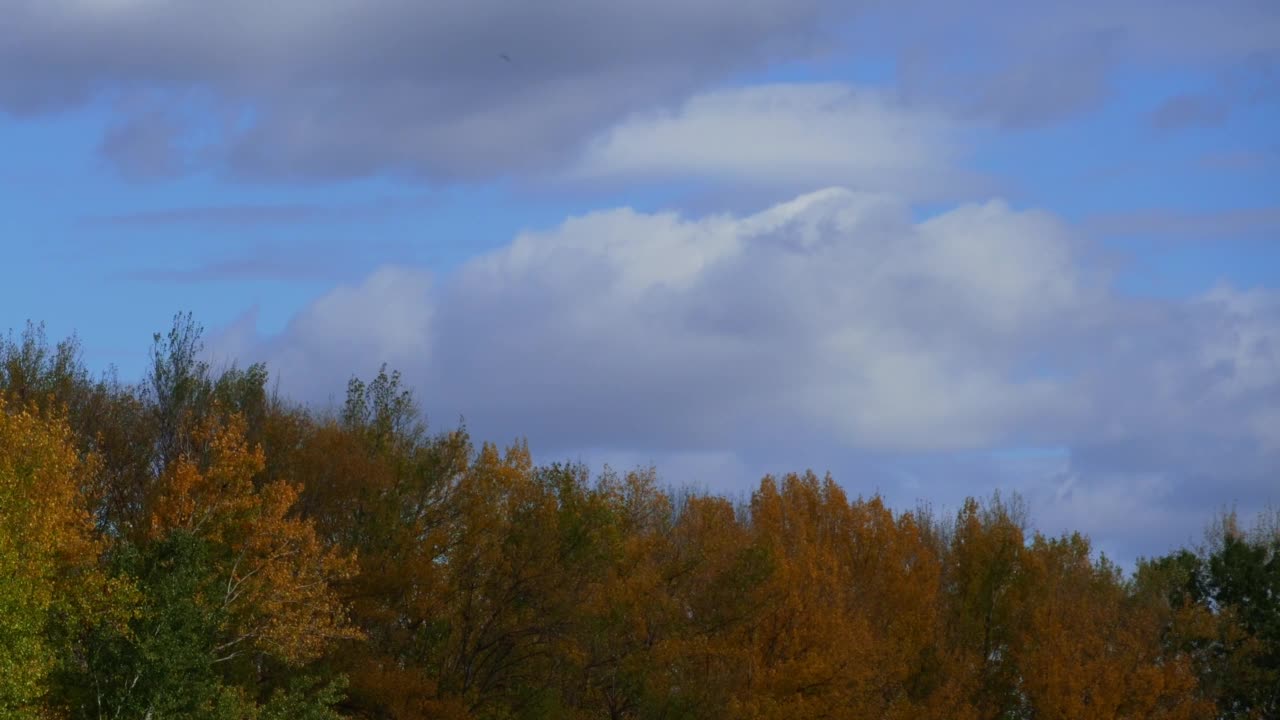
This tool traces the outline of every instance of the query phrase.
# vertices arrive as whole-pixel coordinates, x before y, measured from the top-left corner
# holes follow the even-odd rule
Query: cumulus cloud
[[[607,180],[707,181],[744,188],[765,187],[793,194],[817,187],[842,186],[928,200],[965,194],[983,194],[980,178],[955,170],[957,138],[954,124],[936,112],[903,106],[889,94],[836,83],[762,85],[700,93],[674,109],[639,112],[589,142],[571,177],[596,181]]]
[[[217,164],[252,177],[308,179],[390,172],[443,180],[486,178],[558,165],[568,147],[635,110],[677,98],[735,72],[755,68],[780,57],[803,57],[822,45],[825,28],[854,9],[853,4],[811,0],[580,3],[566,2],[347,0],[200,3],[151,1],[20,0],[7,4],[5,22],[0,25],[0,110],[23,114],[46,112],[106,99],[124,118],[105,146],[111,158],[138,173],[166,171],[189,160]],[[190,158],[158,158],[159,150],[190,153]],[[155,122],[156,106],[168,109],[164,123]]]
[[[527,437],[547,457],[667,459],[697,476],[783,470],[780,460],[856,471],[845,480],[860,491],[882,490],[909,505],[912,488],[937,499],[1002,485],[1023,491],[1047,524],[1079,522],[1088,506],[1145,507],[1143,523],[1183,523],[1227,501],[1254,509],[1274,500],[1280,450],[1280,294],[1223,287],[1188,301],[1141,299],[1118,295],[1073,229],[1046,212],[1014,209],[999,201],[966,205],[920,222],[893,196],[828,188],[750,215],[693,217],[618,209],[577,216],[548,231],[526,233],[432,284],[422,272],[391,268],[317,299],[276,336],[260,337],[249,318],[214,342],[225,355],[270,361],[289,390],[323,402],[352,372],[371,373],[382,360],[404,370],[434,420],[450,425],[461,414],[482,438]],[[1029,446],[1060,448],[1048,461],[1015,471],[985,460],[964,473],[965,454]],[[1141,534],[1111,535],[1096,521],[1083,524],[1134,552]],[[952,458],[929,469],[906,472],[914,458]]]
[[[334,350],[362,346],[365,358],[395,358],[425,390],[429,403],[473,416],[506,432],[533,432],[552,446],[727,448],[744,437],[767,437],[786,428],[825,433],[838,444],[866,449],[939,451],[1045,442],[1095,448],[1209,432],[1270,448],[1276,440],[1267,409],[1280,384],[1277,302],[1269,292],[1221,289],[1188,303],[1118,297],[1071,229],[1046,212],[1014,210],[1001,202],[967,205],[918,223],[903,203],[888,196],[832,189],[808,194],[753,215],[692,218],[619,209],[573,218],[551,231],[524,234],[496,252],[474,259],[430,291],[423,276],[388,268],[360,287],[342,288],[316,302],[266,347],[268,357],[302,345],[307,363],[288,362],[289,374],[306,383]],[[349,369],[352,355],[342,354],[337,365]]]

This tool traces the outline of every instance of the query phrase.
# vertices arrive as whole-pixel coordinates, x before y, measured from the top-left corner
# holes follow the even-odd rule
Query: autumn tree
[[[105,622],[114,616],[109,597],[113,589],[119,596],[127,590],[97,573],[97,559],[102,548],[95,534],[82,480],[92,460],[84,461],[76,453],[70,430],[60,417],[43,415],[24,408],[13,408],[0,396],[0,717],[38,717],[49,705],[49,676],[59,664],[60,640],[73,633],[77,624],[95,617]]]
[[[423,717],[454,701],[442,700],[436,651],[448,596],[448,551],[457,539],[456,527],[461,513],[454,496],[470,464],[473,450],[464,430],[429,437],[410,393],[402,386],[398,375],[383,370],[369,383],[354,379],[349,385],[347,399],[338,415],[314,417],[304,412],[272,412],[263,435],[268,446],[275,448],[276,464],[268,457],[268,475],[304,485],[298,507],[326,544],[356,554],[356,574],[335,586],[365,640],[344,646],[341,654],[327,661],[334,671],[350,675],[349,710],[374,717]]]
[[[1101,720],[1137,717],[1152,718],[1212,718],[1212,705],[1195,697],[1196,680],[1190,658],[1182,653],[1168,653],[1160,644],[1160,615],[1129,591],[1118,568],[1104,558],[1092,559],[1089,542],[1079,534],[1053,539],[1037,535],[1022,559],[1025,590],[1019,614],[1019,630],[1010,652],[1018,668],[1018,689],[1037,718],[1097,718]]]
[[[850,501],[833,479],[810,474],[786,476],[780,484],[767,477],[751,500],[751,527],[776,568],[769,578],[769,591],[751,631],[751,678],[738,703],[740,715],[752,717],[885,717],[889,718],[972,717],[962,654],[946,641],[947,602],[944,596],[944,559],[931,527],[922,524],[916,514],[894,515],[879,498]]]
[[[86,718],[106,707],[113,713],[161,716],[248,717],[257,712],[264,692],[274,688],[288,697],[288,685],[277,680],[302,675],[286,672],[317,660],[336,641],[359,637],[346,621],[345,612],[331,585],[352,573],[352,559],[321,543],[311,522],[292,514],[299,488],[282,481],[256,486],[253,479],[265,466],[261,450],[246,444],[244,419],[235,414],[222,424],[214,415],[192,430],[187,451],[169,464],[149,500],[149,530],[142,542],[120,541],[112,555],[115,570],[134,579],[144,596],[125,632],[94,632],[84,642],[82,667],[65,678],[75,705]],[[326,686],[319,689],[319,697],[328,697]]]

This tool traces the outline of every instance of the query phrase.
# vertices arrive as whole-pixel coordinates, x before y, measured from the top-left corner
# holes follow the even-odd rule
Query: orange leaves
[[[200,429],[206,437],[208,459],[204,468],[194,457],[181,456],[163,479],[152,508],[151,531],[153,537],[161,537],[176,529],[183,529],[219,542],[230,540],[224,535],[239,528],[242,520],[252,520],[260,504],[252,480],[266,465],[261,449],[250,449],[244,439],[244,422],[234,417],[227,427],[210,426]]]
[[[256,643],[263,649],[288,662],[302,662],[318,657],[334,639],[352,639],[360,636],[347,625],[345,614],[331,586],[333,582],[350,577],[355,569],[354,559],[321,545],[311,524],[289,515],[299,493],[296,487],[278,481],[266,485],[257,493],[260,503],[257,511],[246,524],[241,541],[230,548],[236,555],[229,572],[227,603],[240,603],[249,610],[240,614],[246,626],[262,628]]]
[[[850,502],[835,482],[809,474],[784,478],[781,486],[767,477],[752,500],[752,522],[759,542],[770,548],[775,567],[767,600],[752,634],[754,673],[751,691],[738,701],[743,715],[756,717],[917,717],[938,706],[939,694],[948,687],[938,666],[947,654],[939,644],[942,622],[939,578],[941,561],[911,516],[896,518],[877,498]]]
[[[186,531],[206,540],[216,548],[223,596],[216,599],[234,619],[225,648],[230,657],[249,645],[292,664],[317,658],[334,639],[359,637],[349,626],[331,583],[350,577],[355,569],[354,559],[321,542],[312,523],[292,514],[300,489],[281,480],[256,486],[255,479],[266,465],[261,449],[247,446],[244,421],[235,415],[224,425],[207,423],[196,435],[203,457],[201,463],[186,455],[173,464],[163,479],[151,513],[152,537],[162,537],[174,531]]]
[[[1166,718],[1205,717],[1209,708],[1192,698],[1196,680],[1185,658],[1166,658],[1159,642],[1159,617],[1150,606],[1130,598],[1114,566],[1091,561],[1088,541],[1078,535],[1056,539],[1036,537],[1024,560],[1026,592],[1018,644],[1014,651],[1019,661],[1021,688],[1042,718],[1092,717],[1101,720],[1135,717]]]
[[[1203,717],[1205,706],[1188,697],[1195,683],[1185,659],[1165,655],[1154,617],[1132,597],[1113,565],[1091,559],[1088,543],[1077,536],[1025,544],[1020,507],[996,499],[984,506],[969,500],[946,533],[921,514],[892,514],[878,498],[849,502],[833,482],[808,475],[764,480],[752,498],[750,524],[756,541],[769,549],[773,569],[765,586],[765,597],[746,635],[748,677],[733,697],[732,717],[917,718],[997,718],[1027,714],[1047,718]]]

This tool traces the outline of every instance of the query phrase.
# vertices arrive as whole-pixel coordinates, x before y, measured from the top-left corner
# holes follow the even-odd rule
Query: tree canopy
[[[807,472],[764,478],[745,501],[664,487],[654,469],[596,473],[578,464],[536,465],[526,444],[474,443],[463,427],[430,434],[411,392],[394,371],[351,381],[340,408],[316,411],[269,392],[266,367],[214,371],[201,359],[200,326],[180,315],[169,332],[155,337],[148,376],[136,386],[86,371],[74,339],[50,347],[40,326],[0,341],[0,718],[514,719],[519,718],[949,718],[962,719],[1280,718],[1280,521],[1246,528],[1231,514],[1221,516],[1203,546],[1142,560],[1129,576],[1076,533],[1053,538],[1034,532],[1016,498],[970,499],[949,519],[922,510],[894,511],[878,497],[849,497],[845,484]]]

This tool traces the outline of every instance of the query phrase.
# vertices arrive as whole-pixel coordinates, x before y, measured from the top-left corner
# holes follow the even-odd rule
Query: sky
[[[284,392],[322,408],[341,398],[350,376],[371,377],[383,363],[402,372],[437,431],[464,421],[476,438],[505,444],[524,436],[539,461],[574,460],[623,469],[654,464],[665,481],[745,498],[764,473],[829,472],[853,495],[883,494],[893,506],[953,512],[965,497],[1018,492],[1043,532],[1081,531],[1122,563],[1198,540],[1217,510],[1233,507],[1246,516],[1280,504],[1280,6],[1272,0],[1027,1],[617,0],[611,3],[411,0],[0,0],[0,331],[43,321],[51,338],[78,334],[89,366],[140,380],[151,336],[187,310],[206,328],[206,353],[216,367],[265,361]]]

